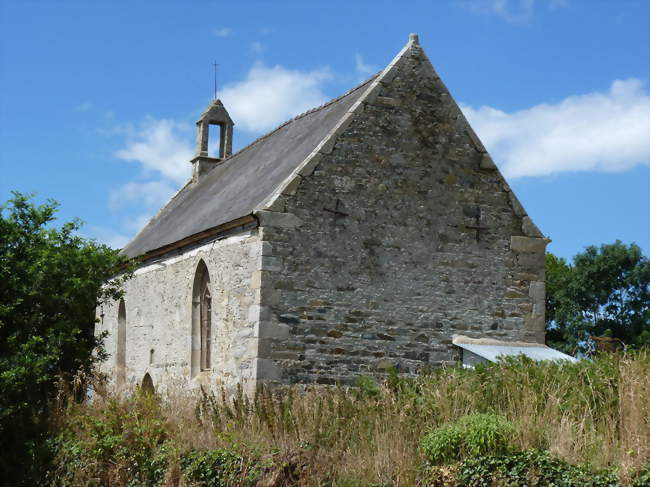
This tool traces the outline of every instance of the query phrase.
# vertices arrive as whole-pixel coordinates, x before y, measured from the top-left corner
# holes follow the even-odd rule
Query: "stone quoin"
[[[163,390],[172,384],[230,390],[240,383],[248,392],[260,383],[351,383],[360,375],[382,375],[390,368],[407,375],[459,360],[460,351],[452,342],[452,336],[544,343],[544,252],[548,241],[531,220],[423,52],[416,35],[411,35],[407,44],[384,70],[345,94],[286,123],[232,155],[233,122],[222,103],[216,99],[197,122],[197,150],[192,178],[121,252],[139,261],[134,278],[126,283],[124,299],[99,306],[96,333],[108,332],[106,347],[111,356],[102,366],[117,386],[141,384]],[[208,131],[219,128],[221,139],[217,158],[208,156]]]

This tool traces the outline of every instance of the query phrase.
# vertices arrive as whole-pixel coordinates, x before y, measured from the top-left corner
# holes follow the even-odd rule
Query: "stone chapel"
[[[139,262],[133,279],[126,283],[123,300],[99,306],[96,333],[109,332],[106,344],[110,357],[103,367],[116,383],[166,389],[171,384],[229,389],[240,383],[249,391],[259,383],[350,383],[360,375],[381,374],[391,367],[404,374],[458,361],[463,351],[452,342],[452,336],[544,344],[544,253],[548,241],[531,220],[425,55],[415,34],[385,69],[342,96],[292,119],[233,155],[232,150],[233,121],[220,100],[213,101],[197,122],[197,146],[192,177],[121,252]],[[220,130],[219,158],[208,156],[208,130]]]

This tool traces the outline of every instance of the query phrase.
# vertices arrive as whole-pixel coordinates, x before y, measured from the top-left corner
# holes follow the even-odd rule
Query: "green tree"
[[[129,277],[128,271],[113,278],[118,266],[126,264],[116,250],[79,236],[80,221],[76,220],[56,228],[52,225],[58,205],[52,199],[41,205],[34,204],[32,197],[13,192],[13,198],[0,207],[0,433],[3,449],[0,459],[0,477],[14,485],[35,485],[45,466],[47,451],[45,447],[48,418],[48,406],[58,380],[69,380],[78,370],[91,367],[94,362],[103,358],[102,337],[94,337],[95,308],[100,300],[119,297],[122,282]]]
[[[604,335],[620,338],[627,346],[638,346],[650,343],[650,262],[636,244],[626,245],[618,241],[612,244],[604,244],[599,247],[590,246],[574,257],[572,265],[549,252],[546,257],[547,306],[547,337],[549,344],[569,352],[586,350],[588,336],[593,335],[600,336]]]

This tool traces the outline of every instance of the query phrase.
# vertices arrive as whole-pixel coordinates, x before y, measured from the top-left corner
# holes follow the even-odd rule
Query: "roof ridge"
[[[255,145],[259,142],[267,138],[282,128],[293,122],[306,116],[321,110],[360,89],[375,79],[384,70],[382,70],[372,76],[344,93],[318,106],[301,113],[282,123],[270,131],[259,137],[223,161],[223,163],[226,163],[233,158],[243,152]]]

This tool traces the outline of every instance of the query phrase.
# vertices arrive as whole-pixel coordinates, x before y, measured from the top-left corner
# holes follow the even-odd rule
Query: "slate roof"
[[[129,257],[136,257],[174,243],[196,234],[251,214],[256,207],[268,199],[282,183],[318,145],[352,106],[363,94],[366,86],[376,77],[372,77],[347,93],[321,106],[296,117],[255,141],[213,169],[197,183],[187,183],[147,225],[120,252]]]

